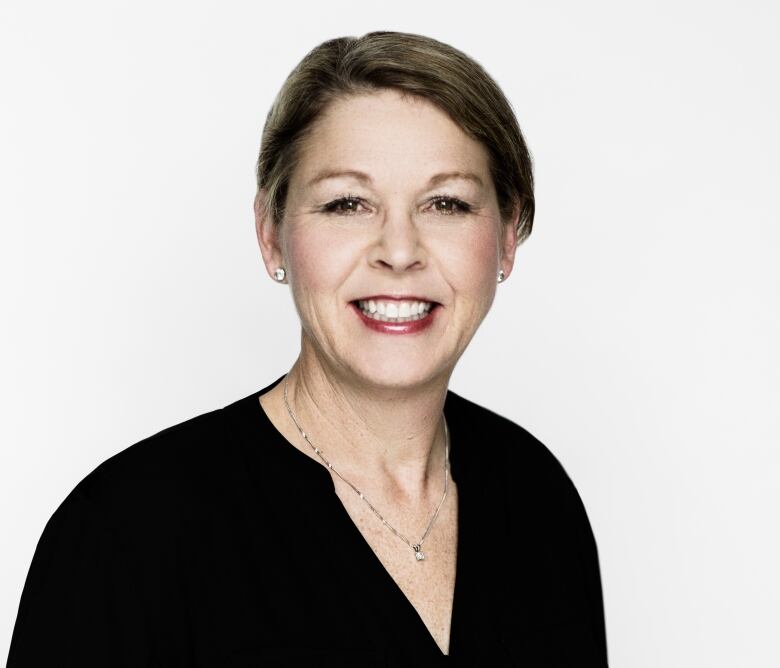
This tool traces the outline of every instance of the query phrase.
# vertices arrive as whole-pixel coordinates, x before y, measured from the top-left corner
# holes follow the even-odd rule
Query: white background
[[[0,323],[0,537],[0,659],[7,649],[26,572],[44,524],[69,491],[100,462],[149,434],[257,391],[289,369],[298,349],[298,322],[288,291],[265,275],[253,229],[254,164],[264,117],[283,79],[306,52],[325,39],[383,29],[422,33],[450,43],[481,62],[509,96],[536,160],[537,216],[534,231],[452,380],[450,388],[523,424],[558,456],[584,498],[600,550],[611,666],[638,668],[778,666],[780,616],[778,450],[780,438],[778,127],[778,5],[770,2],[540,2],[536,3],[368,2],[289,3],[231,2],[27,2],[0,4],[0,144]]]

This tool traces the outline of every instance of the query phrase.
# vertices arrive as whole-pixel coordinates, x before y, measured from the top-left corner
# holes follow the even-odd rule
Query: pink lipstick
[[[433,323],[439,309],[439,304],[433,304],[428,312],[423,316],[417,319],[412,319],[403,321],[399,321],[394,318],[387,320],[382,320],[372,316],[377,314],[370,315],[363,311],[357,302],[350,302],[350,306],[365,326],[377,332],[387,334],[412,334],[419,333],[429,328]]]

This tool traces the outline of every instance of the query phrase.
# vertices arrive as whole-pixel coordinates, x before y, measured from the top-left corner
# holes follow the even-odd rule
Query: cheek
[[[324,293],[333,294],[333,291],[343,284],[353,267],[355,259],[354,240],[350,241],[346,236],[342,238],[331,230],[311,226],[305,230],[297,226],[291,228],[288,238],[287,251],[291,274],[291,280],[300,294],[315,293]]]
[[[498,268],[497,241],[495,235],[487,234],[480,230],[476,230],[471,234],[465,235],[459,239],[457,244],[450,246],[447,261],[448,272],[452,281],[462,292],[479,293],[492,292],[492,283],[495,279]]]

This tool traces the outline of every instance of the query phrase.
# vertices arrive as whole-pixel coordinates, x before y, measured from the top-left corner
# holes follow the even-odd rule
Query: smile
[[[362,311],[364,315],[379,321],[388,322],[405,322],[419,320],[427,316],[433,304],[429,302],[403,300],[399,301],[379,300],[358,300],[357,304]]]
[[[433,323],[440,306],[436,303],[419,300],[396,300],[376,299],[357,300],[349,303],[353,310],[359,317],[363,324],[374,331],[386,334],[412,334],[421,332],[429,328]]]

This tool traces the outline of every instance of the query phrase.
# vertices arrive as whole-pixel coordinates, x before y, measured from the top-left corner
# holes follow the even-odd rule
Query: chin
[[[375,365],[352,367],[354,373],[360,377],[364,383],[379,388],[394,389],[406,389],[424,384],[430,381],[436,374],[433,368],[427,370],[413,369],[411,364],[404,368],[399,368],[399,364],[386,363],[379,366]]]
[[[371,385],[377,388],[397,389],[406,389],[427,384],[442,374],[443,370],[439,365],[432,364],[430,357],[422,360],[416,360],[395,356],[382,360],[354,360],[348,365],[352,372],[361,379],[364,384]]]

